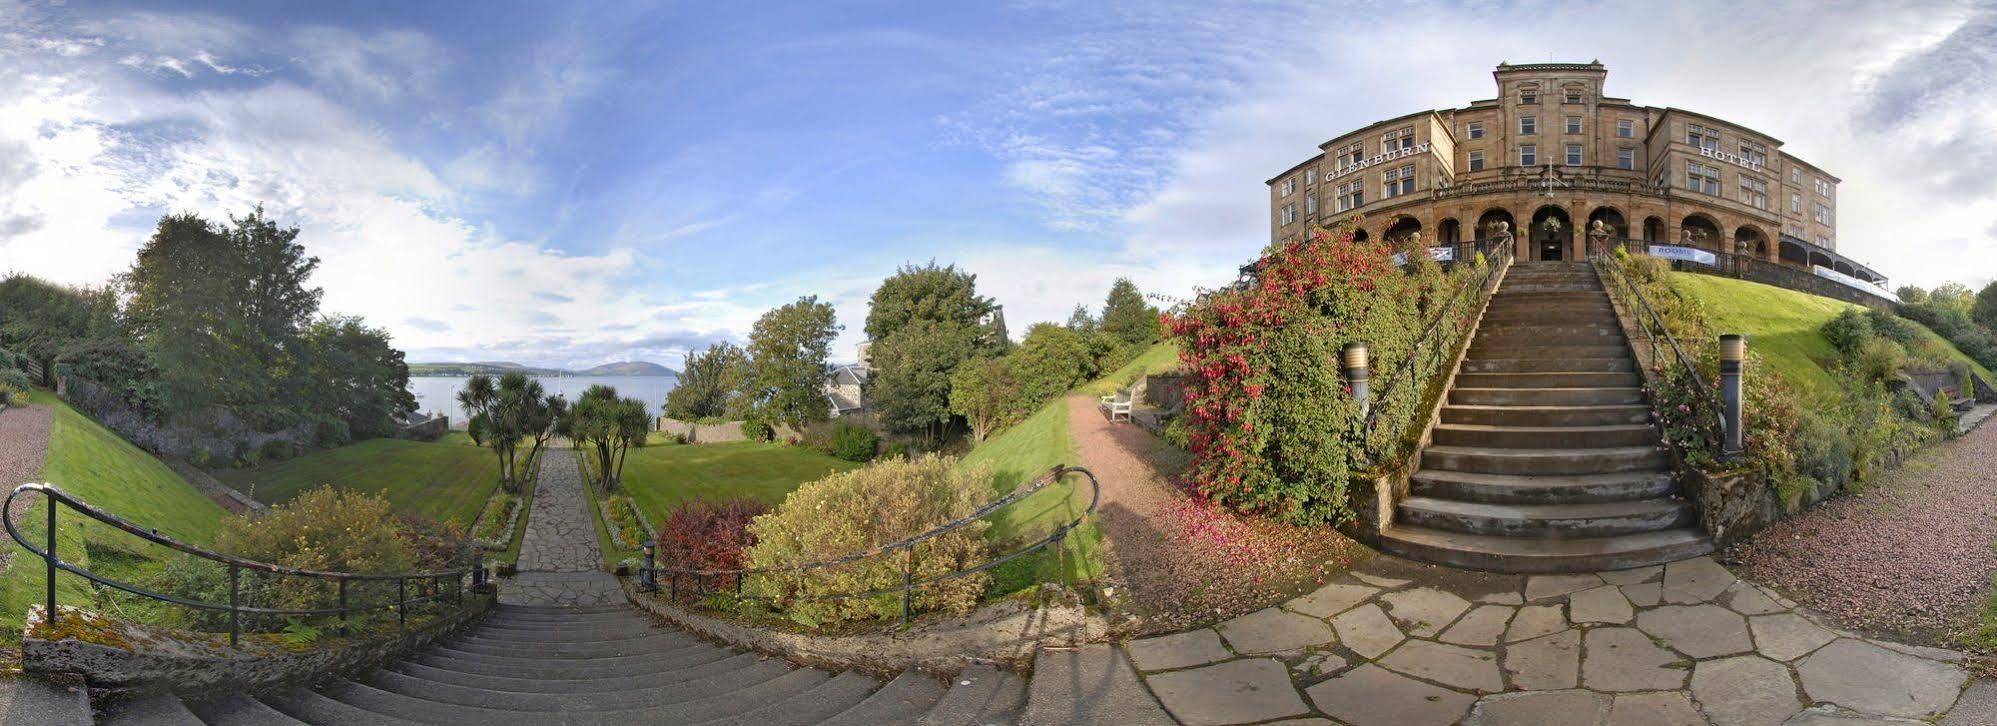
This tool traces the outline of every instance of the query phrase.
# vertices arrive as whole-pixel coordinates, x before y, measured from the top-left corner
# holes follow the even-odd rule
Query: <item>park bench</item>
[[[1099,407],[1112,422],[1120,420],[1127,422],[1131,420],[1132,402],[1133,404],[1132,394],[1129,389],[1121,389],[1114,393],[1101,397]]]

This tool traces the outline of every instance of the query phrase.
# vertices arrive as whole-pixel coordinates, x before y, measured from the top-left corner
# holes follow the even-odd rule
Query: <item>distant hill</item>
[[[533,367],[511,362],[461,362],[415,363],[409,364],[410,375],[418,377],[454,377],[476,375],[496,375],[515,372],[538,376],[568,375],[573,376],[654,376],[677,377],[677,371],[652,363],[639,361],[628,361],[601,365],[581,371]]]

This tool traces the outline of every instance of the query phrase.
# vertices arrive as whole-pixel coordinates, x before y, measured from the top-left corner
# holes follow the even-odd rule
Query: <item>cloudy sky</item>
[[[1610,69],[1608,93],[1733,119],[1783,139],[1787,149],[1841,176],[1841,249],[1903,283],[1984,282],[1997,274],[1997,7],[1987,1],[1363,4],[1321,2],[943,3],[117,3],[0,1],[0,270],[94,284],[125,268],[161,213],[186,210],[219,217],[257,206],[302,229],[330,312],[357,313],[389,329],[414,360],[493,359],[575,366],[634,357],[677,366],[686,347],[742,337],[762,310],[811,294],[834,302],[847,329],[838,352],[850,359],[872,287],[900,264],[933,260],[967,266],[1004,306],[1014,331],[1100,299],[1115,276],[1130,275],[1147,291],[1177,296],[1222,281],[1266,240],[1265,180],[1336,134],[1374,120],[1491,97],[1495,63],[1602,60]]]

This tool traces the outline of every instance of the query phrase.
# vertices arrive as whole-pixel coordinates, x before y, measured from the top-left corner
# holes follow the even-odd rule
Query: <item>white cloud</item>
[[[383,101],[396,100],[407,94],[422,94],[430,91],[447,60],[445,50],[427,35],[409,30],[386,30],[369,36],[338,27],[312,26],[292,32],[292,44],[299,55],[295,62],[315,79],[330,86],[355,92]]]

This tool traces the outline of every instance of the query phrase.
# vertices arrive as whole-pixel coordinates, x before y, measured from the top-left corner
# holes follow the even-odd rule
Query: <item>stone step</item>
[[[1612,307],[1606,302],[1598,304],[1567,304],[1555,306],[1508,305],[1488,307],[1481,319],[1483,327],[1522,322],[1529,323],[1566,320],[1575,320],[1615,324],[1618,320]]]
[[[541,628],[482,624],[476,629],[477,636],[486,641],[515,643],[531,648],[537,644],[571,642],[598,642],[622,640],[673,631],[657,623],[633,623],[616,625],[577,627],[555,627]]]
[[[1529,304],[1542,305],[1554,303],[1577,302],[1601,302],[1608,299],[1604,290],[1562,290],[1558,291],[1520,290],[1509,290],[1502,286],[1492,296],[1492,304]]]
[[[283,713],[303,722],[319,726],[417,726],[415,722],[372,711],[337,700],[309,689],[298,688],[277,696],[263,699],[268,704]]]
[[[1556,476],[1536,476],[1492,474],[1426,469],[1412,474],[1410,482],[1410,495],[1475,502],[1526,504],[1547,504],[1622,501],[1645,499],[1669,496],[1677,491],[1674,475],[1669,472],[1634,472]]]
[[[1619,405],[1523,406],[1467,405],[1445,405],[1441,413],[1441,422],[1445,424],[1459,424],[1513,426],[1602,426],[1649,423],[1651,417],[1648,406],[1639,404]]]
[[[914,670],[909,670],[902,673],[861,702],[825,721],[826,726],[874,726],[878,724],[912,724],[937,705],[946,692],[944,685],[936,679]]]
[[[1597,292],[1602,290],[1600,283],[1594,280],[1573,280],[1551,279],[1540,281],[1511,280],[1507,279],[1500,291],[1519,294],[1573,292]]]
[[[1626,340],[1620,327],[1609,325],[1521,325],[1517,326],[1480,329],[1473,345],[1479,348],[1566,346],[1611,346],[1626,347]]]
[[[391,670],[379,670],[359,679],[360,683],[385,691],[434,702],[523,711],[597,711],[628,710],[695,701],[732,693],[754,691],[762,684],[784,676],[791,670],[785,662],[771,659],[740,668],[718,669],[704,676],[615,689],[600,681],[598,690],[573,692],[531,692],[499,690],[435,681]]]
[[[578,615],[565,617],[534,614],[517,614],[503,609],[487,616],[480,621],[481,626],[496,626],[520,628],[546,627],[559,628],[575,628],[608,627],[643,624],[656,624],[656,620],[631,614],[606,614]]]
[[[1472,343],[1465,358],[1471,360],[1498,359],[1529,360],[1547,360],[1612,358],[1631,354],[1628,346],[1619,342],[1612,344],[1566,345],[1536,345],[1528,342],[1514,341],[1495,345],[1480,338]]]
[[[679,631],[661,630],[642,636],[600,641],[560,642],[537,643],[529,648],[518,642],[497,641],[474,634],[457,636],[448,641],[449,647],[457,651],[506,657],[530,657],[537,660],[554,659],[587,659],[645,655],[662,649],[683,646],[696,641],[690,636]]]
[[[32,714],[35,725],[48,724],[52,726],[88,726],[93,723],[92,705],[89,693],[81,678],[28,675],[6,676],[0,674],[0,723],[10,720],[9,714],[21,714],[20,719]]]
[[[1523,373],[1548,372],[1635,372],[1635,361],[1631,356],[1625,355],[1617,357],[1589,358],[1560,358],[1538,359],[1500,358],[1466,359],[1462,367],[1462,373]]]
[[[190,704],[190,708],[209,726],[291,726],[304,723],[262,702],[241,694],[234,694],[202,703]]]
[[[203,721],[179,699],[170,694],[161,693],[148,695],[107,704],[104,715],[98,722],[107,726],[203,726]]]
[[[673,667],[650,669],[626,675],[612,675],[601,672],[579,673],[559,667],[533,668],[492,667],[488,670],[474,671],[439,667],[412,660],[397,662],[388,667],[398,672],[427,680],[475,688],[526,693],[590,693],[608,689],[640,688],[717,675],[752,666],[771,659],[756,653],[737,653],[717,648],[694,659],[676,660]]]
[[[821,723],[859,705],[873,695],[882,686],[878,680],[857,671],[847,671],[839,674],[806,692],[773,702],[762,697],[759,691],[748,695],[757,696],[756,703],[767,704],[750,711],[712,722],[718,726],[808,726]]]
[[[711,651],[704,645],[640,655],[586,660],[565,659],[550,661],[527,657],[514,658],[459,652],[440,645],[415,658],[424,665],[461,672],[485,674],[533,674],[537,677],[571,677],[578,678],[605,677],[654,673],[675,669],[695,661],[704,662],[714,659]]]
[[[1020,724],[1105,724],[1169,726],[1176,723],[1163,709],[1141,681],[1121,650],[1107,644],[1091,644],[1063,650],[1040,649],[1035,658],[1034,675],[1029,684],[1029,695]]]
[[[1688,504],[1665,498],[1625,501],[1558,504],[1501,504],[1450,500],[1416,496],[1404,499],[1398,507],[1399,521],[1426,528],[1482,535],[1571,539],[1611,536],[1664,530],[1690,526],[1693,522],[1693,514]]]
[[[1655,471],[1665,471],[1671,466],[1665,452],[1656,445],[1620,447],[1548,449],[1508,449],[1450,446],[1431,446],[1422,453],[1422,468],[1481,473],[1521,475],[1555,475]]]
[[[626,605],[577,606],[562,606],[502,604],[493,612],[516,617],[547,617],[553,619],[577,619],[592,616],[608,616],[614,619],[642,618]],[[602,572],[575,572],[567,573],[545,572],[523,572],[510,579],[525,581],[543,581],[566,582],[600,579],[607,574]]]
[[[1546,388],[1534,389],[1512,388],[1478,388],[1456,387],[1449,392],[1449,403],[1454,405],[1517,406],[1578,406],[1639,404],[1645,402],[1642,389],[1633,387],[1607,388]]]
[[[1570,448],[1583,449],[1655,445],[1660,439],[1659,431],[1646,424],[1630,424],[1583,426],[1520,426],[1444,423],[1433,427],[1433,441],[1434,445],[1526,449]]]
[[[1461,373],[1455,379],[1456,385],[1468,388],[1621,388],[1639,387],[1642,381],[1634,371],[1620,372],[1527,372],[1505,373]]]
[[[986,724],[1010,724],[1016,721],[1024,707],[1027,696],[1027,680],[1019,675],[989,665],[973,664],[965,668],[955,679],[939,701],[916,722],[921,726],[982,726]]]
[[[1424,561],[1477,570],[1512,573],[1586,572],[1625,569],[1665,563],[1710,553],[1714,547],[1708,538],[1696,529],[1685,528],[1609,537],[1560,540],[1556,539],[1500,537],[1452,532],[1398,524],[1382,534],[1382,548],[1391,553]]]
[[[812,669],[796,669],[756,686],[753,693],[731,692],[703,699],[634,709],[567,712],[558,720],[565,724],[693,723],[729,717],[758,707],[775,699],[781,700],[808,691],[832,677],[828,674]],[[426,723],[471,726],[489,726],[518,720],[517,712],[468,705],[439,703],[389,692],[351,681],[335,681],[320,689],[324,695],[348,704],[393,717]]]

